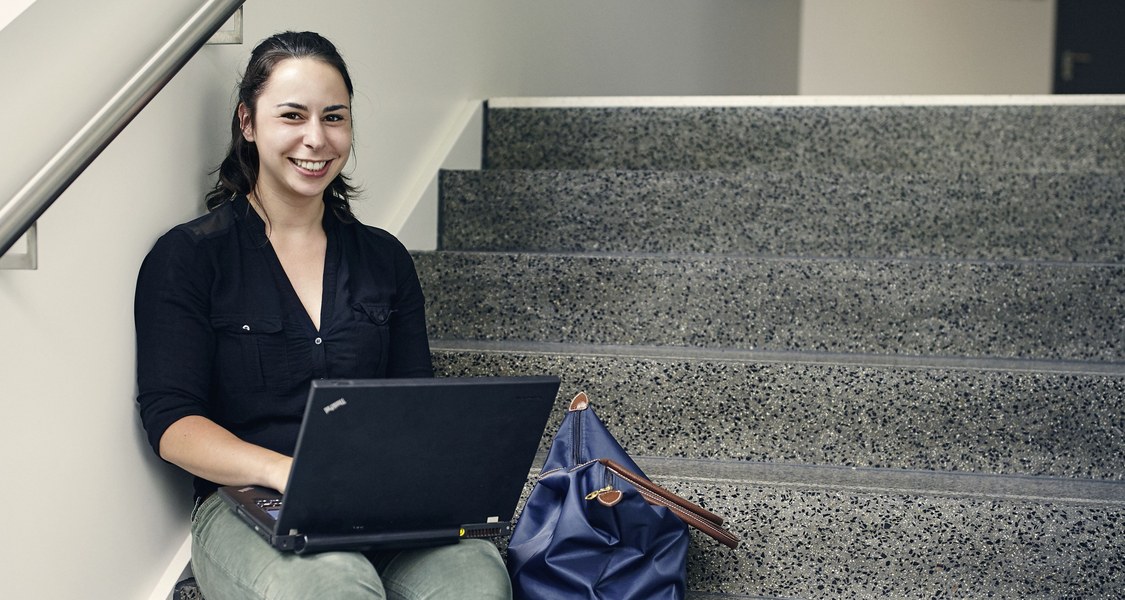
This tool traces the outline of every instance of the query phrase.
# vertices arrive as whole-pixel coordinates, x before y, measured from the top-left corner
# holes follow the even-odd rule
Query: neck
[[[267,237],[272,237],[276,234],[287,235],[321,231],[325,205],[323,201],[295,203],[280,199],[272,199],[269,195],[263,196],[255,190],[248,195],[249,202],[265,224]]]

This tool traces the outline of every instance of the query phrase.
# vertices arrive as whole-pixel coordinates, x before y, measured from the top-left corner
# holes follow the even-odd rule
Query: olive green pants
[[[506,568],[495,546],[484,540],[465,540],[453,545],[382,553],[332,552],[301,556],[276,551],[239,519],[217,494],[213,494],[197,507],[192,518],[192,570],[206,600],[291,600],[330,599],[447,600],[456,599],[511,600],[511,588]]]

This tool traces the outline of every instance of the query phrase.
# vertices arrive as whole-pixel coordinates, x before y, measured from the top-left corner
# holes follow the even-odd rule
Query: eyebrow
[[[309,111],[308,107],[302,104],[293,102],[286,102],[277,105],[278,108],[287,107],[305,111]],[[343,110],[349,110],[347,105],[340,104],[338,105],[332,105],[325,107],[324,112],[333,112]]]

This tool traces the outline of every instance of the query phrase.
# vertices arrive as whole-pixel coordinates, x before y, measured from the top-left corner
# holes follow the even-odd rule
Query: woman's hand
[[[269,470],[268,480],[272,482],[265,485],[284,494],[291,469],[292,462],[292,458],[284,455],[278,454],[278,458],[273,462]]]

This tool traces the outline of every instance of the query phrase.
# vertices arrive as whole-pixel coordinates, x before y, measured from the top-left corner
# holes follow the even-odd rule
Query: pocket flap
[[[239,315],[214,315],[211,320],[213,328],[220,331],[249,334],[255,333],[260,334],[269,334],[282,332],[282,321],[280,317]]]
[[[375,325],[386,325],[390,317],[391,311],[388,305],[384,304],[358,303],[353,307],[358,311],[364,313]]]

